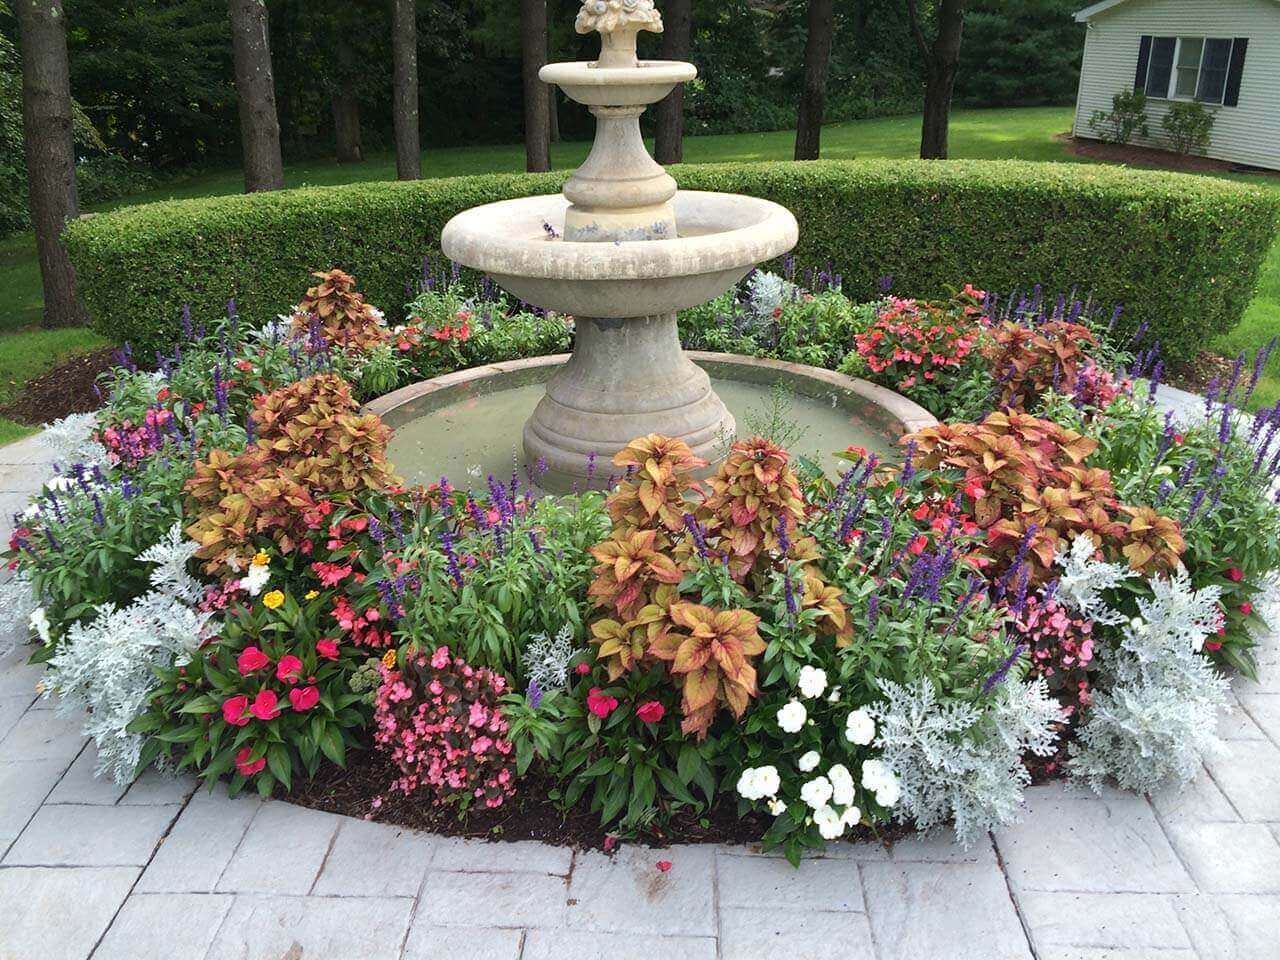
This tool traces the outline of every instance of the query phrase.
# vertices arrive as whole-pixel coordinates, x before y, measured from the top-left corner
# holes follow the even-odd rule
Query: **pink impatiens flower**
[[[269,665],[271,661],[257,646],[249,646],[240,652],[237,658],[237,668],[242,676],[246,676]]]
[[[225,722],[234,726],[245,726],[251,721],[248,715],[249,705],[248,696],[240,695],[228,699],[222,703],[222,714]]]
[[[270,690],[264,690],[258,693],[250,708],[250,712],[258,719],[264,721],[270,720],[280,715],[280,710],[276,693]]]
[[[318,688],[314,686],[308,686],[289,690],[289,699],[293,708],[297,712],[305,712],[311,709],[318,703],[320,696]]]
[[[291,684],[297,683],[302,669],[302,662],[294,655],[285,655],[278,663],[276,671],[276,677],[279,681]]]

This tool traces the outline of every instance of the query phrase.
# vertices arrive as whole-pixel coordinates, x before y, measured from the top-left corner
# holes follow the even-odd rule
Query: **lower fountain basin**
[[[394,431],[388,454],[398,473],[408,483],[432,483],[447,475],[455,487],[483,488],[488,474],[509,479],[514,462],[523,475],[522,427],[543,396],[546,384],[570,358],[566,354],[480,366],[409,386],[370,403],[365,410],[379,415]],[[776,384],[785,385],[790,405],[787,417],[806,432],[790,446],[793,454],[809,456],[834,476],[843,462],[831,455],[851,445],[863,446],[890,461],[899,456],[897,440],[905,434],[937,423],[928,412],[900,395],[870,383],[819,368],[727,354],[691,352],[687,355],[711,377],[712,385],[737,420],[739,434],[745,436],[770,409]],[[547,474],[539,484],[550,492],[567,492],[580,482]],[[597,459],[599,484],[608,479],[614,450],[600,450]]]
[[[699,305],[724,293],[756,266],[793,249],[799,235],[795,216],[778,204],[750,196],[681,190],[672,199],[679,236],[667,239],[603,242],[567,241],[559,237],[570,202],[562,195],[534,196],[484,205],[459,213],[444,227],[441,244],[444,254],[454,261],[486,273],[513,296],[540,307],[579,317],[618,318],[667,314]]]

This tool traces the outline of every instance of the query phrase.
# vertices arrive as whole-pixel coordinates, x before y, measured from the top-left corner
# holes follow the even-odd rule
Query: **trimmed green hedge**
[[[885,274],[902,295],[937,296],[966,281],[1001,292],[1040,283],[1048,292],[1077,290],[1107,304],[1124,304],[1123,330],[1147,321],[1169,356],[1186,357],[1238,322],[1253,294],[1261,263],[1280,222],[1280,193],[1218,179],[1099,166],[999,161],[872,161],[701,165],[674,168],[682,188],[746,193],[775,200],[794,211],[800,223],[799,265],[834,265],[852,298],[870,298]],[[492,175],[402,183],[373,183],[149,204],[77,220],[67,228],[68,244],[96,330],[118,341],[130,340],[145,356],[175,339],[182,305],[190,303],[196,318],[214,316],[234,296],[241,314],[261,321],[287,309],[309,285],[309,271],[337,265],[354,274],[369,298],[395,316],[427,255],[437,255],[440,230],[453,214],[477,204],[560,189],[565,173],[538,175]]]

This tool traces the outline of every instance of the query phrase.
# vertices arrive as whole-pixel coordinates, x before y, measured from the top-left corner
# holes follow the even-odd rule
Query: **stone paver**
[[[84,960],[106,931],[137,878],[138,868],[0,868],[0,903],[5,904],[0,927],[0,957],[4,960]]]
[[[237,896],[205,956],[205,960],[249,960],[321,958],[325,960],[396,960],[400,956],[413,904],[410,898],[349,898]]]
[[[623,843],[612,856],[528,842],[510,844],[442,838],[244,796],[149,772],[126,788],[92,777],[95,751],[82,737],[79,718],[62,716],[36,697],[41,668],[26,665],[27,649],[0,657],[0,927],[0,960],[187,960],[437,960],[595,960],[759,960],[763,958],[869,960],[1280,960],[1280,643],[1270,637],[1260,650],[1261,681],[1235,681],[1239,707],[1219,725],[1226,745],[1187,790],[1143,798],[1108,790],[1101,797],[1059,783],[1028,789],[1024,822],[964,849],[942,832],[895,843],[835,846],[795,871],[778,855],[755,847],[697,846],[651,849]],[[31,489],[47,475],[42,449],[28,441],[0,449],[0,503],[20,507],[23,497],[4,488]],[[14,629],[0,623],[0,649]]]
[[[913,863],[868,863],[860,865],[871,928],[880,960],[914,960],[921,957],[945,957],[949,960],[1031,960],[1032,954],[1002,874],[982,864],[917,862]]]
[[[204,956],[232,906],[235,898],[229,895],[180,894],[139,894],[128,898],[94,955],[94,960],[174,960],[178,958],[199,958]],[[157,930],[167,931],[163,940],[154,935]]]
[[[1176,855],[1146,799],[1107,789],[1102,797],[1069,784],[1058,783],[1031,792],[1021,823],[996,831],[996,842],[1014,886],[1021,889],[1082,892],[1189,892],[1196,888]]]

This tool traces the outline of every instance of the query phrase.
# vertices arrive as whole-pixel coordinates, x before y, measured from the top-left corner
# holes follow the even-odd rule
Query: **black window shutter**
[[[1234,38],[1223,104],[1228,107],[1238,106],[1243,68],[1248,45],[1248,38]]]
[[[1152,35],[1142,35],[1140,41],[1140,45],[1133,89],[1145,91],[1152,43]]]

